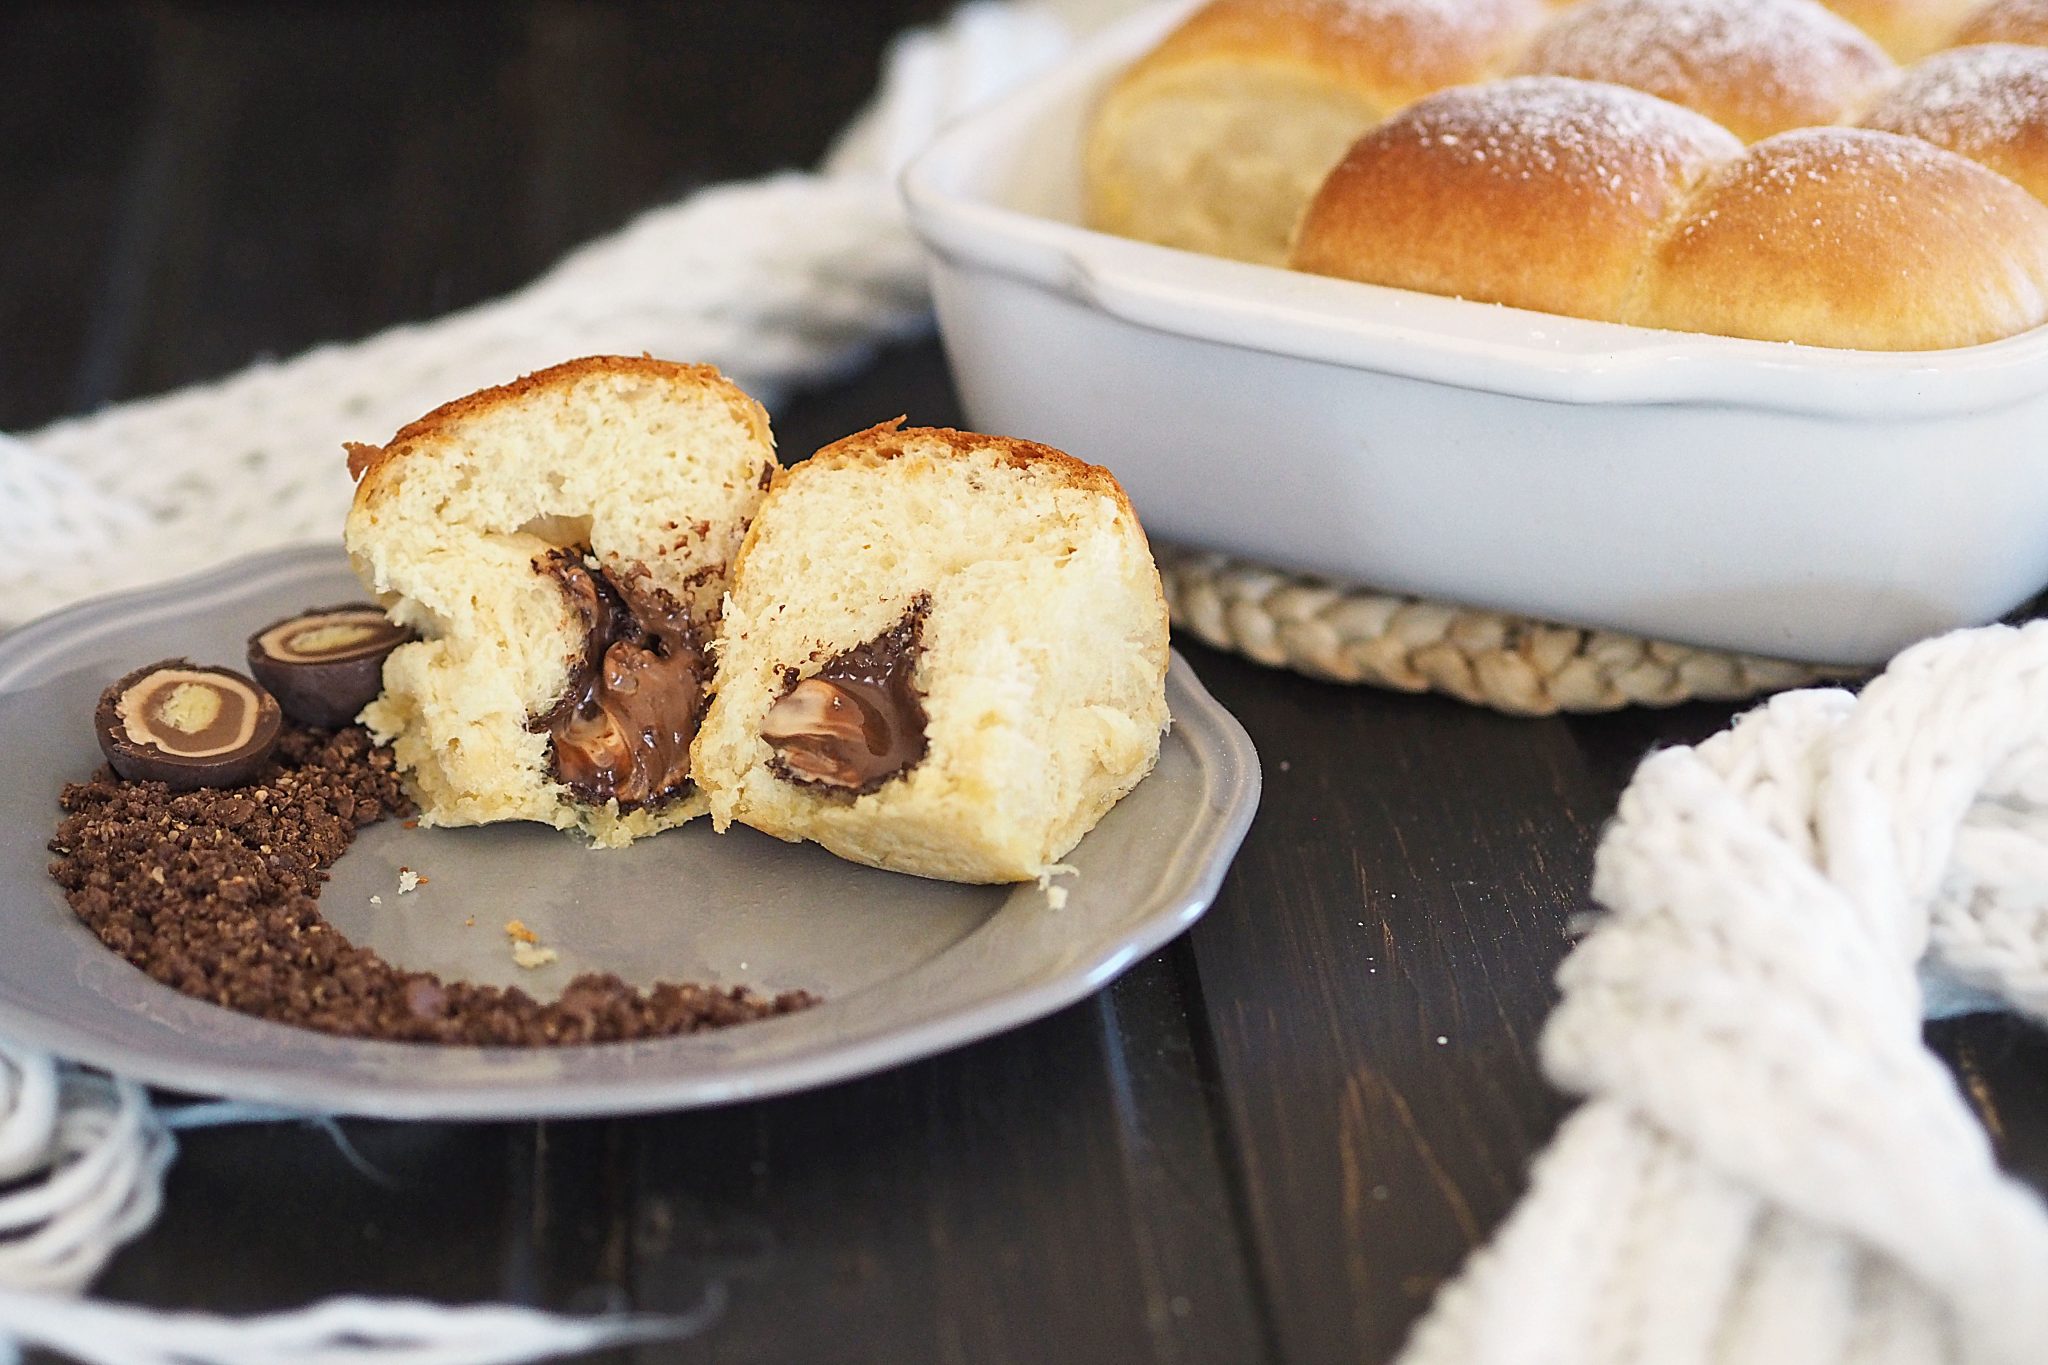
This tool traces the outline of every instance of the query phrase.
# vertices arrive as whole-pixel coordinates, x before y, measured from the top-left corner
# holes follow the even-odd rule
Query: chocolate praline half
[[[277,701],[258,683],[229,669],[196,665],[181,657],[155,662],[126,675],[103,692],[95,712],[96,738],[116,774],[129,781],[159,781],[176,790],[240,786],[254,779],[275,749],[284,720]]]
[[[395,648],[416,638],[412,632],[389,621],[378,606],[357,603],[308,610],[268,625],[248,638],[247,659],[252,674],[275,696],[286,714],[300,723],[329,729],[347,725],[381,692],[383,661]]]

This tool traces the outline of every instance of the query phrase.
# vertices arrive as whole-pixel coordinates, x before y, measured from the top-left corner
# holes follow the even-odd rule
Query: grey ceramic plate
[[[1250,740],[1176,655],[1167,683],[1174,722],[1155,771],[1070,854],[1069,900],[1057,910],[1037,888],[962,887],[880,872],[741,829],[717,837],[703,820],[622,851],[596,852],[540,826],[408,831],[390,820],[364,831],[322,894],[323,910],[345,932],[401,965],[551,994],[583,968],[610,969],[643,986],[659,979],[747,983],[766,990],[809,988],[827,1002],[800,1014],[692,1037],[563,1049],[443,1047],[340,1039],[250,1018],[176,994],[116,957],[74,919],[46,872],[58,788],[100,762],[89,719],[99,691],[129,668],[174,653],[239,667],[248,632],[293,610],[361,596],[337,550],[312,547],[252,558],[180,583],[83,604],[0,640],[0,720],[9,774],[0,795],[0,1034],[167,1088],[337,1112],[394,1117],[582,1116],[721,1103],[828,1083],[932,1054],[1045,1015],[1086,995],[1189,926],[1209,904],[1258,804],[1259,771]],[[501,926],[516,916],[561,954],[559,964],[528,972],[513,965]],[[429,884],[400,898],[395,885],[401,864],[426,875]]]

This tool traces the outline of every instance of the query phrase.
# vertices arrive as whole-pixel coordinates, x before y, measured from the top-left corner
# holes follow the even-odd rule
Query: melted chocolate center
[[[800,678],[789,671],[784,692],[763,718],[761,736],[777,751],[769,766],[781,779],[856,795],[867,795],[914,766],[925,756],[927,717],[914,681],[923,623],[930,606],[929,596],[921,593],[891,629],[830,659],[812,677]]]
[[[700,634],[686,606],[648,581],[644,568],[618,577],[586,565],[587,550],[574,548],[550,553],[536,567],[555,576],[584,627],[585,643],[561,701],[529,722],[529,729],[550,734],[550,772],[582,801],[595,805],[615,799],[623,810],[650,805],[682,793],[689,785],[689,749],[702,719],[709,669]]]

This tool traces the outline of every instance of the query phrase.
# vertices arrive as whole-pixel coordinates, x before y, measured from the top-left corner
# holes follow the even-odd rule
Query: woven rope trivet
[[[1827,668],[1555,624],[1479,609],[1460,607],[1292,574],[1217,554],[1155,546],[1175,626],[1213,646],[1318,678],[1412,692],[1434,691],[1511,714],[1531,716],[1613,710],[1632,705],[1667,706],[1690,700],[1737,700],[1853,674],[1856,670]]]

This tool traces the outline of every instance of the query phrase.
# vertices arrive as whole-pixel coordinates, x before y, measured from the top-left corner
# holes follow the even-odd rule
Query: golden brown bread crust
[[[1899,61],[1909,61],[1956,41],[1952,36],[1983,0],[1821,0],[1826,6],[1862,29]]]
[[[1284,261],[1300,209],[1352,141],[1393,109],[1444,85],[1473,80],[1502,68],[1545,13],[1540,0],[1211,0],[1111,85],[1095,111],[1084,150],[1086,218],[1103,230],[1185,249],[1275,265]]]
[[[1848,121],[1897,70],[1882,48],[1854,26],[1810,0],[1590,0],[1565,12],[1538,33],[1519,64],[1522,71],[1622,84],[1684,106],[1717,121],[1747,143],[1794,128]]]
[[[767,415],[761,405],[724,377],[714,366],[661,360],[646,355],[634,357],[600,355],[573,359],[527,374],[505,384],[485,388],[445,403],[405,426],[381,446],[357,442],[345,443],[350,475],[357,483],[356,502],[361,503],[388,475],[389,468],[423,438],[445,436],[465,422],[501,407],[515,405],[533,394],[551,388],[566,389],[592,375],[607,374],[644,377],[664,382],[687,381],[723,389],[735,418],[771,445]]]
[[[1678,211],[1687,190],[1741,148],[1732,135],[1704,117],[1641,92],[1558,77],[1523,77],[1445,91],[1417,103],[1362,138],[1326,182],[1303,218],[1291,265],[1310,272],[1575,316],[1613,319],[1625,311],[1656,229]]]
[[[2048,209],[2011,182],[1969,161],[1912,138],[1859,129],[1806,129],[1768,139],[1717,172],[1693,195],[1684,215],[1665,235],[1627,321],[1668,329],[1871,350],[1939,349],[1980,343],[2029,329],[2048,319]]]
[[[962,453],[983,449],[1001,452],[1004,462],[1019,468],[1045,466],[1068,485],[1109,495],[1135,525],[1139,517],[1120,484],[1108,470],[1088,463],[1055,448],[1026,440],[962,431],[950,428],[904,427],[905,417],[899,416],[833,442],[816,451],[808,463],[832,466],[880,463],[903,457],[908,440],[925,439],[941,442]],[[777,471],[770,488],[788,479],[801,466],[785,466]]]
[[[2001,43],[1960,48],[1934,54],[1911,67],[1862,120],[1863,126],[1915,137],[1988,166],[2048,203],[2048,48]]]
[[[1069,486],[1109,496],[1140,541],[1150,544],[1141,521],[1122,486],[1106,468],[1092,465],[1056,448],[1022,439],[962,431],[949,428],[905,428],[906,417],[901,415],[823,446],[806,461],[779,467],[767,487],[770,497],[807,466],[834,467],[885,463],[905,456],[907,443],[921,438],[941,442],[961,453],[987,449],[1001,452],[1004,462],[1019,468],[1044,467]],[[757,539],[760,525],[757,520],[748,530],[733,561],[732,577],[736,582]],[[1159,584],[1160,602],[1164,606],[1163,584]]]
[[[1362,139],[1326,183],[1304,219],[1292,264],[1316,273],[1575,316],[1694,332],[1860,349],[1911,350],[1966,346],[2018,333],[2048,320],[2048,209],[1999,174],[1916,139],[1860,129],[1797,129],[1743,151],[1730,135],[1701,116],[1632,90],[1553,77],[1529,77],[1454,89],[1420,102]]]
[[[2010,193],[2016,187],[2048,204],[2048,0],[1775,0],[1585,0],[1547,16],[1506,0],[1461,8],[1448,0],[1213,0],[1125,75],[1099,113],[1097,134],[1121,120],[1123,163],[1109,176],[1091,143],[1090,179],[1126,202],[1096,225],[1138,237],[1345,278],[1598,319],[1839,347],[1914,349],[1976,344],[2040,325],[2038,266],[2048,223]],[[1799,139],[1740,162],[1738,141],[1821,130],[1860,119],[1870,129],[1906,135],[1988,167],[1996,176],[1856,137]],[[1329,140],[1419,93],[1363,134],[1301,207]],[[1993,35],[2043,42],[2038,48],[1980,46],[1941,52],[1902,72],[1890,58]],[[1497,78],[1514,61],[1558,85]],[[1785,237],[1782,242],[1745,242],[1732,224]],[[1294,148],[1261,127],[1296,127],[1305,129]],[[1772,197],[1794,163],[1805,182]],[[1263,157],[1289,174],[1243,174]],[[1312,79],[1345,96],[1301,96]],[[1295,88],[1272,84],[1275,70],[1300,78]],[[1690,122],[1655,95],[1696,112]],[[1856,185],[1880,200],[1856,206]]]
[[[1543,0],[1468,0],[1448,6],[1434,0],[1212,0],[1123,76],[1121,86],[1138,86],[1165,75],[1218,61],[1281,68],[1345,89],[1385,113],[1445,86],[1476,80],[1499,71],[1547,13]]]
[[[2013,43],[2048,46],[2048,0],[1993,0],[1973,12],[1950,40],[1952,46],[1992,43]]]

